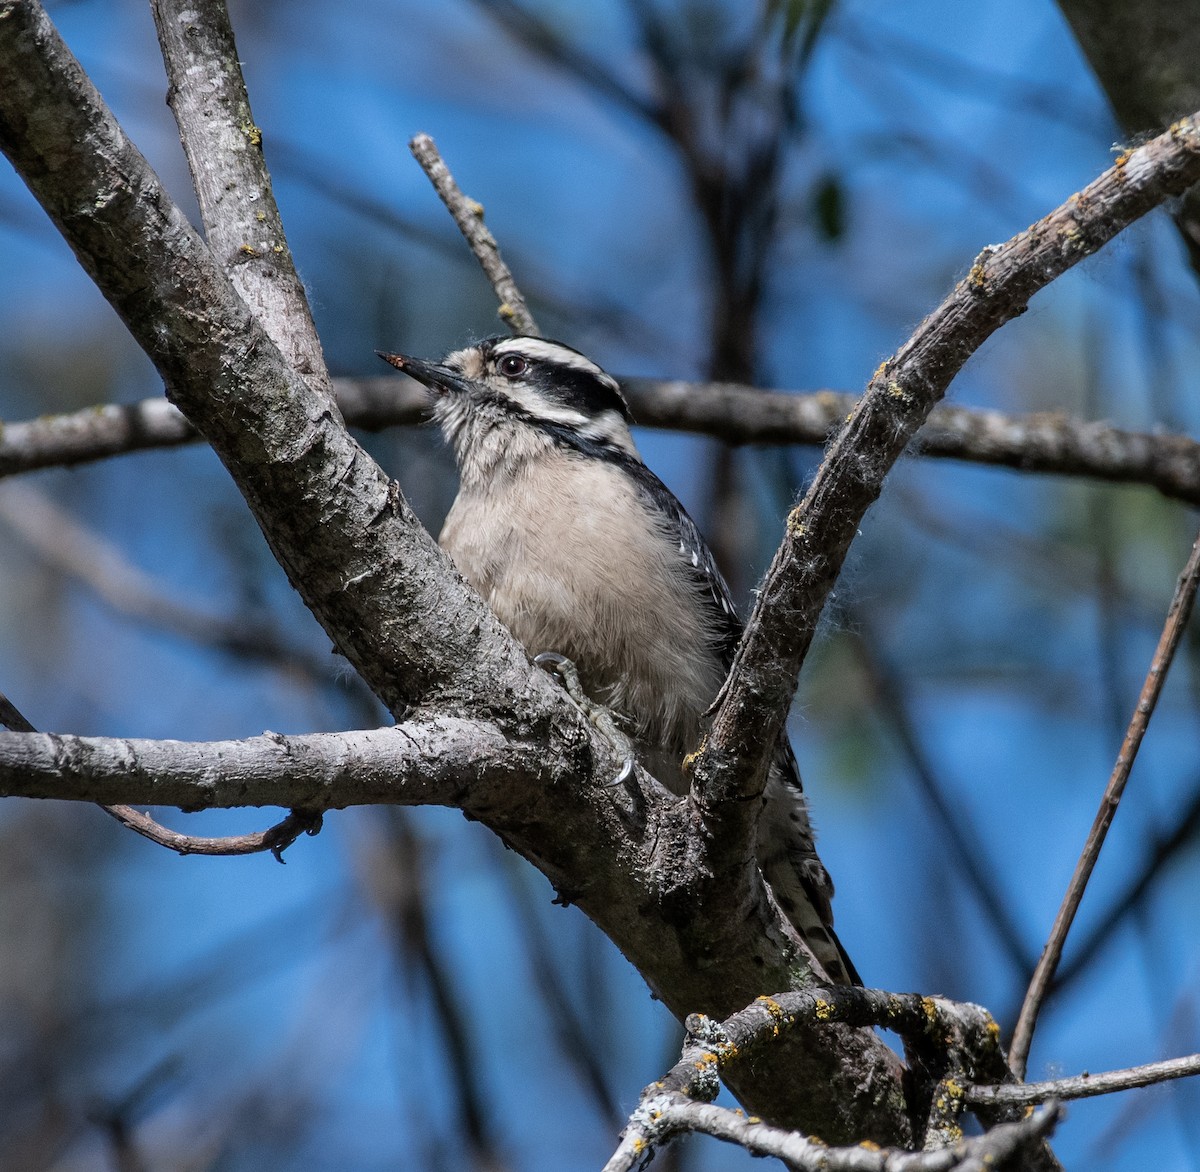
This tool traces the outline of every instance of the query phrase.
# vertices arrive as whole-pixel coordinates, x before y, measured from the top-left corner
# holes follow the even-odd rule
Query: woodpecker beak
[[[377,350],[379,356],[394,367],[423,384],[432,391],[440,393],[453,392],[465,392],[467,388],[467,380],[459,373],[446,366],[421,360],[407,355],[385,353]]]

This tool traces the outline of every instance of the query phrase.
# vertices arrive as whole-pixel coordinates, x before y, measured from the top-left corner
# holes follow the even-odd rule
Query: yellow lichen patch
[[[887,382],[887,392],[890,397],[899,400],[907,400],[908,394],[902,384],[894,380]]]
[[[695,750],[685,755],[682,762],[682,770],[685,775],[690,775],[694,768],[696,762],[706,749],[707,741],[707,735],[705,734]]]
[[[252,123],[248,122],[242,124],[240,129],[252,146],[261,146],[263,135],[260,127]]]
[[[982,262],[976,261],[970,269],[966,279],[967,283],[972,289],[979,290],[983,289],[986,283],[986,274]]]
[[[878,380],[883,378],[886,376],[888,365],[889,365],[888,360],[885,359],[876,369],[872,377],[872,381]]]
[[[639,1155],[647,1149],[647,1143],[642,1137],[636,1137],[633,1141],[632,1146],[635,1152]]]
[[[265,222],[266,218],[266,214],[262,211],[257,212],[255,217],[258,222]]]
[[[829,1002],[822,999],[817,999],[814,1006],[816,1020],[824,1022],[831,1020],[835,1017],[835,1007]]]
[[[1114,162],[1114,166],[1119,169],[1123,168],[1133,153],[1132,149],[1128,148],[1122,150],[1117,156]]]
[[[989,1019],[985,1027],[986,1032],[993,1044],[998,1045],[1000,1041],[1001,1033],[999,1025],[989,1015]]]
[[[755,1001],[764,1007],[773,1021],[772,1036],[777,1037],[780,1032],[780,1023],[786,1021],[788,1017],[787,1013],[779,1003],[769,996],[761,995]]]
[[[260,254],[249,243],[243,243],[238,250],[241,254],[251,257],[256,257]]]
[[[861,1149],[872,1152],[883,1151],[882,1147],[876,1142],[869,1140],[862,1140],[857,1146]]]
[[[799,507],[791,511],[788,515],[786,527],[789,535],[799,540],[805,536],[806,528]]]
[[[923,997],[921,1001],[922,1010],[931,1024],[936,1024],[938,1020],[938,1012],[936,1003],[931,997]]]
[[[483,220],[485,213],[485,209],[483,204],[478,201],[471,199],[467,199],[467,206],[471,214],[478,219]]]

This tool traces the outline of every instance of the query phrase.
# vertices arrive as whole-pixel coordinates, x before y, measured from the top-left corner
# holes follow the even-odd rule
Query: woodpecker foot
[[[588,697],[583,689],[576,666],[570,659],[556,652],[543,652],[534,657],[533,664],[558,675],[567,693],[588,718],[622,756],[622,766],[615,778],[604,787],[609,788],[625,784],[633,777],[636,763],[633,747],[628,737],[618,728],[612,711]]]

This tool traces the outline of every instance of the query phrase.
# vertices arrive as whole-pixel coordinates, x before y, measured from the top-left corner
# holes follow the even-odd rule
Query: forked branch
[[[788,518],[784,537],[763,584],[694,774],[693,791],[703,808],[725,799],[720,817],[736,824],[718,832],[745,838],[746,798],[761,791],[768,758],[782,724],[822,610],[865,512],[880,494],[883,481],[965,362],[995,330],[1022,312],[1033,295],[1163,201],[1183,191],[1200,178],[1200,115],[1192,115],[1133,151],[1051,213],[1003,245],[984,248],[965,277],[892,358],[882,364],[830,449],[805,497]]]

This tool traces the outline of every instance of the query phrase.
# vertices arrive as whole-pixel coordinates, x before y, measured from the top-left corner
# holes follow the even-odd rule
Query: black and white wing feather
[[[833,980],[849,984],[862,984],[856,969],[833,929],[833,884],[817,853],[798,766],[786,734],[781,732],[764,797],[767,805],[760,826],[758,855],[760,867],[778,902]],[[728,587],[705,540],[689,514],[665,485],[642,463],[630,457],[628,469],[648,506],[657,513],[698,586],[712,598],[714,624],[718,634],[717,650],[727,672],[743,631]]]

